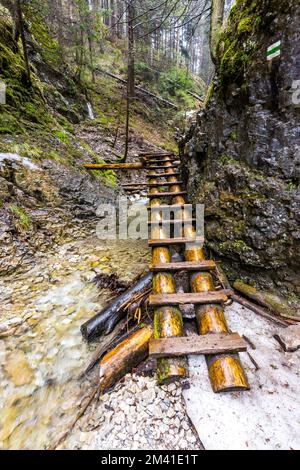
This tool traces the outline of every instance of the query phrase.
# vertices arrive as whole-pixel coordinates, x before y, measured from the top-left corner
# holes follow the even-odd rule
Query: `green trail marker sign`
[[[276,57],[280,56],[281,52],[281,39],[270,46],[268,47],[267,52],[267,60],[269,61],[275,58]]]

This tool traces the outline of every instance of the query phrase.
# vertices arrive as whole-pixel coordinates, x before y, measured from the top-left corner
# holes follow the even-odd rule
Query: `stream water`
[[[87,345],[81,337],[80,325],[98,311],[113,294],[107,290],[100,290],[93,281],[97,273],[116,273],[123,281],[130,281],[137,275],[146,270],[149,263],[149,251],[146,241],[124,241],[108,242],[97,239],[95,235],[90,236],[61,245],[43,257],[38,257],[32,269],[24,274],[15,275],[0,279],[0,302],[2,306],[0,326],[0,449],[43,449],[49,447],[68,426],[76,414],[84,397],[88,395],[91,383],[78,380],[78,375],[88,360],[95,345]]]

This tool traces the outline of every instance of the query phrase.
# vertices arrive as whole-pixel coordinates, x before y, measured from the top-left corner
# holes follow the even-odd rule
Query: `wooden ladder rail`
[[[210,381],[214,392],[230,391],[237,390],[248,390],[249,386],[247,378],[237,353],[226,353],[206,356],[206,359]],[[229,333],[229,329],[226,321],[223,307],[218,305],[209,304],[207,305],[197,305],[195,308],[199,335],[222,333]],[[190,275],[190,283],[192,292],[199,293],[215,291],[213,279],[209,272],[195,272]],[[187,244],[185,250],[185,259],[189,262],[200,262],[205,260],[202,246],[195,244]],[[175,193],[182,190],[181,186],[175,176],[170,176],[167,180],[175,183],[170,187],[169,191]],[[184,236],[188,238],[195,237],[195,230],[192,224],[184,227]],[[186,200],[181,194],[172,198],[172,204],[176,205],[181,204],[186,204]],[[165,169],[166,177],[169,170],[166,168],[173,166],[166,162]],[[179,214],[185,219],[184,209],[179,209]]]
[[[159,306],[154,309],[154,338],[183,337],[183,320],[181,312],[178,306],[174,305],[168,306]],[[165,357],[157,359],[157,375],[159,383],[169,383],[187,376],[187,359],[184,357]],[[162,244],[152,247],[152,265],[157,265],[171,262],[171,252],[169,246],[164,246],[163,239],[168,238],[168,234],[164,225],[151,226],[151,238],[162,239]],[[175,293],[176,287],[174,277],[171,272],[157,272],[153,274],[153,294],[170,294]],[[152,196],[150,203],[150,207],[157,207],[161,205],[161,198],[155,198],[155,193],[159,192],[158,186],[153,186],[149,188]],[[150,214],[152,221],[162,222],[162,214],[158,211]],[[148,176],[150,177],[149,182],[151,184],[157,183],[157,178],[151,178],[151,172],[153,175],[156,171],[149,171]],[[168,167],[171,163],[166,161],[165,165]]]

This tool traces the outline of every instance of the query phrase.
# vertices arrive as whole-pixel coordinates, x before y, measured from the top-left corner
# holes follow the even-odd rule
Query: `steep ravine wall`
[[[220,38],[215,80],[210,88],[206,109],[199,113],[196,124],[190,129],[183,142],[186,177],[191,201],[205,204],[207,246],[213,253],[216,259],[220,259],[231,280],[241,279],[245,282],[260,288],[284,294],[290,299],[300,295],[299,267],[300,263],[299,242],[300,238],[299,183],[300,153],[300,92],[296,90],[300,79],[300,1],[263,0],[259,1],[243,0],[237,2],[230,13],[227,25]],[[268,62],[266,57],[267,47],[281,39],[281,56]]]

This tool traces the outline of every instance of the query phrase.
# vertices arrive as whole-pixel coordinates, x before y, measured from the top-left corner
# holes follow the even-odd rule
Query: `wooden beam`
[[[155,294],[151,294],[149,297],[149,303],[151,306],[164,305],[176,305],[191,304],[222,303],[227,301],[229,296],[233,291],[221,290],[219,291],[213,291],[202,293],[188,293],[166,294],[159,295]]]
[[[178,168],[179,165],[180,167],[181,162],[175,162],[175,160],[172,164],[166,167],[167,166],[156,164],[158,165],[151,165],[147,164],[147,169],[151,170],[154,169],[162,169],[166,170],[167,169]]]
[[[85,169],[90,170],[103,170],[107,169],[122,170],[131,170],[144,169],[146,165],[140,162],[136,162],[138,163],[115,163],[95,164],[87,164],[83,165]]]
[[[162,219],[157,221],[148,221],[148,225],[156,226],[171,225],[181,225],[194,223],[196,222],[196,218],[186,219],[185,220],[181,218],[182,219],[171,219],[167,220]]]
[[[152,152],[154,153],[148,152],[139,152],[138,156],[142,156],[146,158],[150,158],[161,157],[165,157],[174,156],[174,153],[172,152],[166,153],[160,152],[162,153],[156,152],[158,153]]]
[[[181,262],[167,263],[154,265],[150,265],[150,269],[152,272],[169,271],[177,271],[181,270],[196,271],[207,271],[214,270],[216,266],[215,262],[213,261],[207,260],[209,261],[204,260],[206,261],[196,262]]]
[[[146,188],[142,189],[142,188],[138,186],[136,187],[127,187],[123,188],[125,192],[126,191],[130,192],[135,191],[146,191]]]
[[[160,187],[167,186],[180,185],[184,183],[181,181],[177,181],[175,182],[170,182],[154,183],[147,183],[148,187]]]
[[[166,192],[152,193],[148,193],[148,198],[156,198],[171,197],[175,197],[181,195],[186,195],[187,191],[168,192],[166,190]],[[178,183],[174,183],[175,185]]]
[[[181,209],[184,210],[191,210],[193,209],[193,205],[191,204],[173,204],[171,205],[164,204],[155,206],[153,205],[147,206],[147,209],[152,211],[164,211],[168,212],[170,209],[170,212]]]
[[[179,337],[156,339],[152,339],[149,344],[149,353],[150,357],[158,358],[165,357],[175,357],[189,355],[206,355],[238,352],[247,350],[247,344],[245,340],[240,337],[238,333],[227,334],[221,333],[217,333],[212,335],[199,336]]]
[[[149,246],[157,246],[176,245],[180,244],[197,243],[202,243],[202,245],[204,241],[204,237],[196,237],[192,238],[172,238],[154,239],[150,239],[148,242]]]
[[[180,176],[182,174],[179,172],[175,172],[171,173],[158,173],[152,174],[152,175],[148,173],[147,176],[147,178],[164,178],[176,176]]]
[[[120,186],[124,188],[125,188],[129,187],[127,188],[136,187],[147,187],[148,185],[148,183],[146,182],[136,183],[132,182],[130,183],[125,183]]]
[[[145,157],[141,157],[143,160],[147,162],[147,164],[162,164],[162,163],[179,161],[178,158],[179,157],[171,157],[161,158],[153,159],[155,158],[149,159],[145,159]]]

